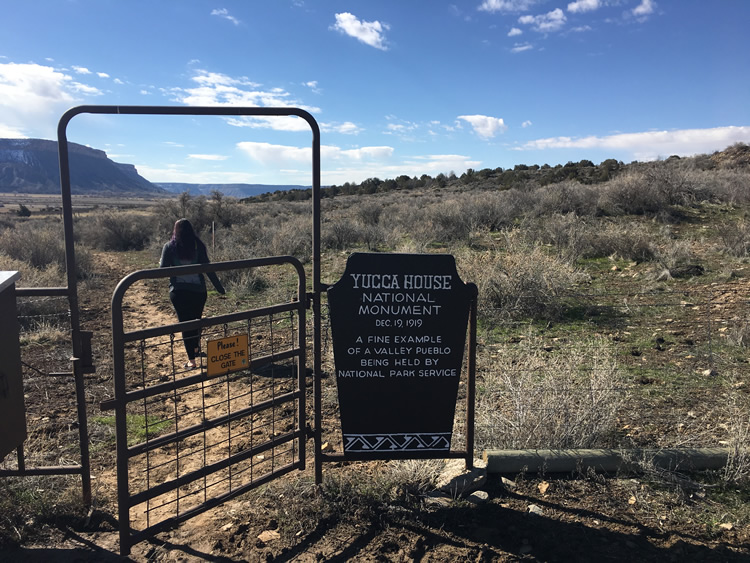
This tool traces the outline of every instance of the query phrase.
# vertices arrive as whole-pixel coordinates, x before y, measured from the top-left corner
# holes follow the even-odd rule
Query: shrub
[[[0,233],[0,253],[25,263],[32,268],[39,270],[46,270],[52,266],[57,268],[61,272],[65,272],[65,242],[60,222],[35,221],[31,223],[26,222],[18,224],[15,228],[6,230]],[[76,274],[78,279],[88,278],[92,273],[92,265],[93,261],[89,252],[84,247],[76,246]]]
[[[522,216],[528,207],[528,195],[518,190],[513,189],[499,192],[483,192],[475,194],[468,194],[456,202],[461,212],[465,217],[471,231],[484,230],[495,231],[512,226],[517,219]]]
[[[357,217],[364,225],[373,226],[378,224],[383,211],[383,207],[380,203],[369,201],[371,202],[364,202],[356,208],[356,213]]]
[[[555,318],[562,312],[564,296],[573,286],[577,278],[576,272],[569,264],[545,251],[542,247],[525,245],[515,240],[516,236],[509,234],[509,248],[504,252],[491,251],[483,253],[475,253],[462,264],[466,279],[474,281],[479,288],[479,304],[482,315],[488,319],[499,318]]]
[[[535,335],[529,334],[520,344],[508,346],[497,350],[491,364],[486,367],[478,383],[482,392],[478,393],[477,416],[477,440],[479,448],[582,448],[611,446],[616,427],[617,415],[626,398],[625,383],[613,352],[604,340],[597,338],[586,341],[573,343],[552,351]]]
[[[586,234],[585,248],[582,254],[583,258],[617,257],[626,260],[632,260],[638,262],[645,262],[654,259],[654,249],[651,236],[645,227],[636,223],[628,225],[608,222],[600,223],[590,226]]]
[[[269,248],[269,254],[274,256],[289,255],[294,256],[304,262],[310,261],[312,251],[312,244],[310,228],[306,221],[303,225],[301,221],[292,218],[281,223],[271,237]]]
[[[321,244],[323,248],[338,250],[350,249],[360,241],[360,230],[358,226],[347,218],[339,218],[325,224],[322,229]]]
[[[720,426],[726,430],[726,440],[729,450],[728,459],[721,476],[725,483],[744,485],[750,481],[750,415],[750,400],[745,392],[739,391],[744,385],[737,373],[729,375],[728,382],[729,386],[721,403],[719,416],[724,420]]]
[[[696,257],[691,242],[686,240],[680,240],[671,238],[668,231],[663,231],[661,243],[653,246],[654,258],[663,270],[657,275],[657,279],[663,280],[670,279],[674,277],[684,277],[703,273],[703,268],[695,263]]]
[[[645,175],[638,172],[631,172],[618,175],[603,186],[599,202],[599,207],[604,214],[613,216],[624,215],[645,215],[654,216],[666,212],[668,203],[662,192],[649,189]]]
[[[539,189],[538,198],[533,210],[535,216],[557,214],[574,214],[578,216],[587,216],[596,214],[598,197],[597,190],[574,181],[565,181],[551,185]]]
[[[80,238],[87,246],[103,250],[123,251],[132,250],[141,250],[147,246],[150,240],[154,237],[156,221],[152,215],[133,212],[129,213],[106,211],[95,216],[79,220],[76,227]]]
[[[750,252],[750,226],[744,217],[738,221],[721,223],[718,227],[718,233],[723,245],[723,251],[732,256],[739,258],[747,257]]]
[[[425,218],[431,228],[433,241],[446,243],[448,242],[467,241],[472,230],[472,226],[469,220],[469,216],[465,213],[463,207],[459,201],[455,200],[447,200],[432,205],[425,210]]]

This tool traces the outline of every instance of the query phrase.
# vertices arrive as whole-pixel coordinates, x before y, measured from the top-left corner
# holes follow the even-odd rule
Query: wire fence
[[[130,516],[136,528],[145,528],[168,518],[179,518],[212,499],[228,495],[282,468],[294,463],[299,454],[299,442],[288,437],[300,427],[295,392],[297,385],[297,359],[289,353],[297,347],[298,320],[292,312],[212,326],[203,330],[201,349],[207,351],[207,342],[239,335],[250,335],[248,346],[249,357],[245,369],[212,376],[208,373],[208,361],[217,362],[209,355],[201,355],[195,368],[181,365],[185,355],[183,338],[179,332],[128,343],[125,352],[127,392],[143,391],[143,398],[127,402],[128,440],[131,445],[128,462],[129,486],[132,502]],[[167,489],[158,485],[168,483],[183,483]]]

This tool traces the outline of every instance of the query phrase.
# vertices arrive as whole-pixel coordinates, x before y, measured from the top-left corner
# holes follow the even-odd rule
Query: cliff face
[[[60,182],[57,142],[39,139],[0,139],[0,192],[33,193],[60,193]],[[73,143],[68,143],[72,193],[77,194],[130,194],[135,195],[162,194],[166,192],[139,175],[133,165],[117,163],[109,159],[104,151],[93,149]]]

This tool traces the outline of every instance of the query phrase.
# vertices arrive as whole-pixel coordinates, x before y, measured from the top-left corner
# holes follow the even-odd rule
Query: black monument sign
[[[328,292],[344,452],[381,457],[386,452],[396,458],[434,451],[447,452],[450,447],[459,380],[461,374],[472,291],[459,277],[453,256],[442,254],[394,254],[356,253],[349,258],[344,275]]]

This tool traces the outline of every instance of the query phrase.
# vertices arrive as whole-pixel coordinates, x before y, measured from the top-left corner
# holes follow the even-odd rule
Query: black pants
[[[177,290],[169,293],[170,300],[175,308],[179,322],[197,319],[201,318],[207,298],[207,293],[203,292],[181,291]],[[183,342],[189,359],[193,360],[200,345],[200,337],[201,331],[198,329],[183,332]]]

